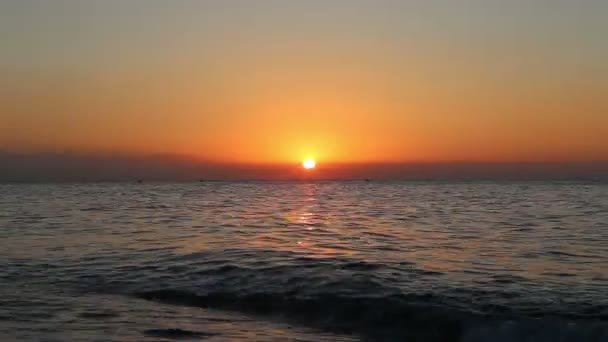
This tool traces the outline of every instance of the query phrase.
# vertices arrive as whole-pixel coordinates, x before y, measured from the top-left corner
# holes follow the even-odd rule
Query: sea
[[[0,184],[0,341],[464,341],[608,341],[608,184],[588,182],[383,182],[369,181],[285,182],[252,182]]]

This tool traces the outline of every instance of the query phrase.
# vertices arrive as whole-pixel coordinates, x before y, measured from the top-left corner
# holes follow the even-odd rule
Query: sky
[[[309,156],[322,163],[500,162],[608,161],[608,1],[525,0],[413,1],[367,0],[217,0],[213,1],[107,0],[102,1],[60,0],[2,0],[0,6],[0,150],[9,153],[72,153],[80,155],[177,155],[206,162],[251,164],[296,163]]]

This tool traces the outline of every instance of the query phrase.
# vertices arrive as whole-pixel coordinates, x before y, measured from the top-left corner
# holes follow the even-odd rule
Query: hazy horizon
[[[304,170],[299,163],[250,163],[218,162],[198,160],[176,155],[131,155],[56,153],[38,153],[30,154],[0,152],[0,182],[71,182],[120,181],[182,181],[215,180],[235,181],[250,180],[364,180],[469,180],[608,180],[608,161],[574,162],[570,161],[554,162],[468,162],[464,161],[381,163],[338,163],[340,162],[318,164],[316,170]]]

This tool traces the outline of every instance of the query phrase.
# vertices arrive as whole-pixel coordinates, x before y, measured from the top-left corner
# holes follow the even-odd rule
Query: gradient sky
[[[277,0],[155,1],[3,0],[0,7],[0,151],[66,151],[90,153],[180,154],[221,162],[294,162],[310,155],[322,162],[501,161],[608,160],[608,1],[522,0],[435,1]]]

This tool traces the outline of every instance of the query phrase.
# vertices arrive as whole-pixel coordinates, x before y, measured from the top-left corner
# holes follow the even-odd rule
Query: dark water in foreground
[[[608,184],[563,183],[385,183],[329,182],[325,183],[253,183],[0,185],[0,341],[117,341],[204,340],[215,341],[250,340],[348,341],[355,340],[411,341],[608,341]]]

